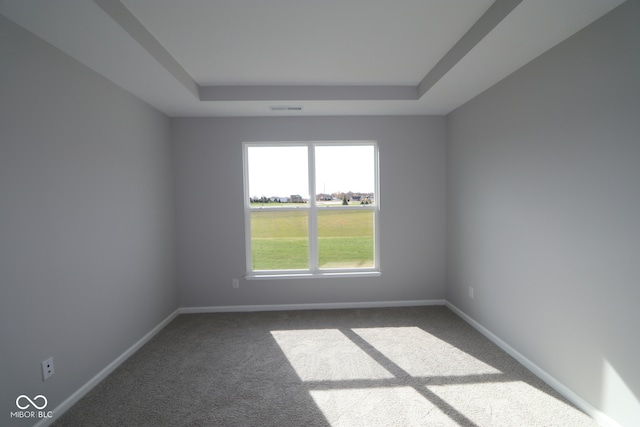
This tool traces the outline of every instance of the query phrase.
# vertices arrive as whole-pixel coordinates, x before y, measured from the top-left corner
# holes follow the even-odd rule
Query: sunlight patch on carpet
[[[365,427],[384,426],[423,426],[427,425],[446,426],[452,426],[457,425],[434,404],[427,400],[414,389],[410,387],[393,387],[385,388],[342,389],[338,390],[311,390],[310,394],[329,422],[332,427],[350,427],[361,426]]]
[[[542,425],[555,426],[569,426],[592,425],[592,420],[586,415],[577,409],[550,395],[522,381],[507,382],[427,386],[426,388],[448,403],[463,415],[477,425],[506,426]],[[544,411],[539,410],[544,407]]]
[[[351,329],[390,360],[412,376],[419,377],[457,376],[488,374],[499,374],[501,371],[479,360],[473,356],[436,337],[417,327],[386,327],[382,328],[357,328]]]
[[[382,367],[340,331],[335,329],[321,329],[317,330],[296,330],[270,331],[276,341],[302,381],[338,381],[362,379],[384,379],[393,378],[392,374]]]

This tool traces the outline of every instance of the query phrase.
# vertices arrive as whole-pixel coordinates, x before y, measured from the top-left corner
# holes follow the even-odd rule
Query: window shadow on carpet
[[[179,316],[68,411],[53,425],[152,426],[417,426],[449,425],[480,426],[512,425],[547,426],[597,426],[594,422],[516,361],[444,307],[413,307],[409,308],[326,310],[246,313],[191,314]]]

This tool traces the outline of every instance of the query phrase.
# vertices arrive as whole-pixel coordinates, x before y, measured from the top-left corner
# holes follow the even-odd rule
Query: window
[[[244,143],[245,224],[247,240],[247,278],[296,277],[319,277],[341,275],[379,275],[379,225],[378,150],[376,142],[348,142]]]

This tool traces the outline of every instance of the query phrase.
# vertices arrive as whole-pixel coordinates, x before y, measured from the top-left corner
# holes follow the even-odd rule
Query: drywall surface
[[[176,309],[172,174],[169,119],[100,76],[9,21],[0,16],[0,410],[0,425],[33,425],[40,418],[11,418],[18,395],[47,397],[46,411],[52,410]],[[56,374],[43,383],[40,362],[52,355]]]
[[[603,413],[625,426],[640,425],[640,371],[637,366],[640,343],[637,330],[640,323],[640,79],[640,3],[631,1],[623,5],[532,62],[448,116],[448,268],[447,299]],[[474,298],[469,298],[468,287],[474,287]]]
[[[444,297],[445,199],[445,117],[295,117],[288,118],[172,118],[172,124],[176,177],[178,268],[181,307],[292,304],[310,304],[440,299]],[[246,141],[324,141],[329,140],[378,140],[380,157],[380,188],[381,277],[266,280],[246,280],[242,145]],[[240,278],[240,288],[232,288],[232,278]]]

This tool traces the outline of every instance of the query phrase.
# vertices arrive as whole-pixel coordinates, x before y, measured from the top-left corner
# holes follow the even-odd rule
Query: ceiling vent
[[[290,106],[282,105],[278,105],[276,106],[271,106],[268,108],[272,111],[302,111],[303,107],[301,106]]]

